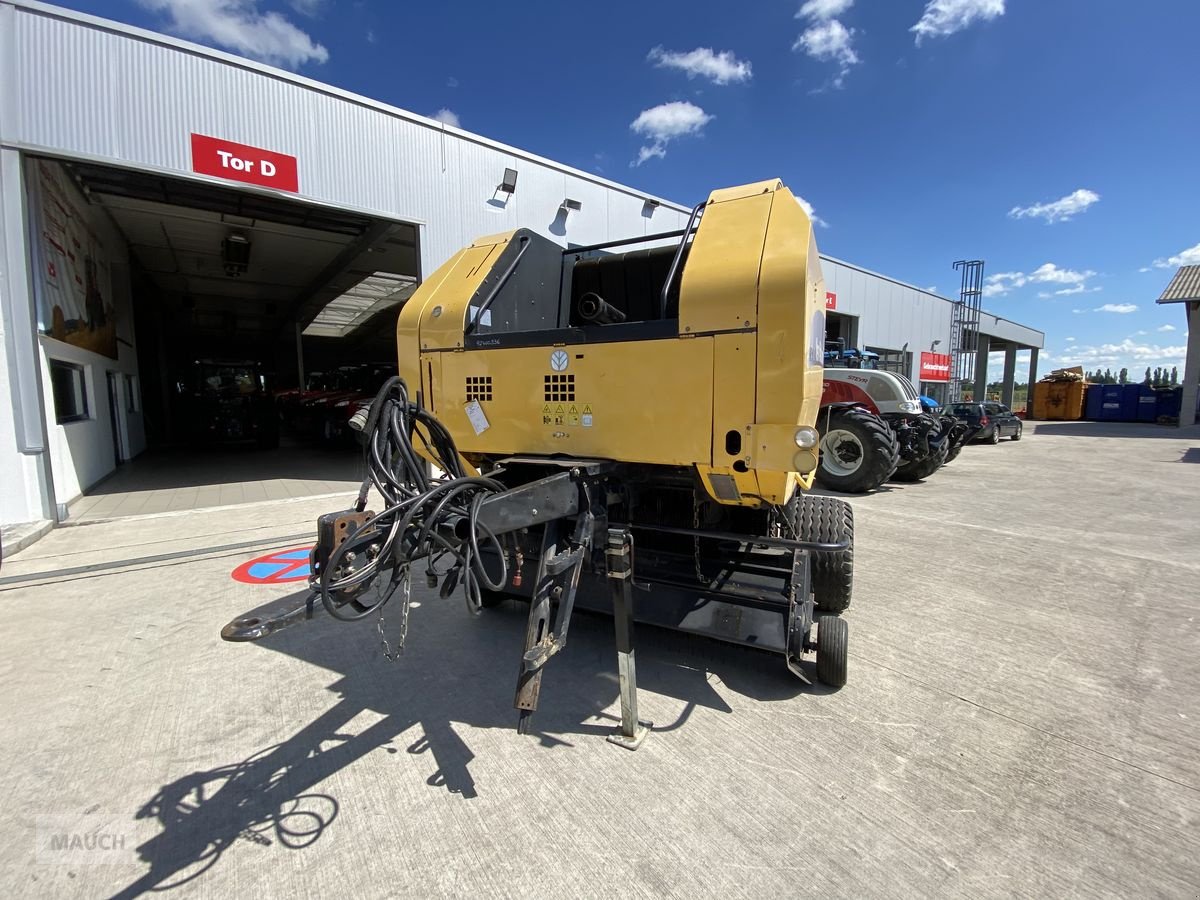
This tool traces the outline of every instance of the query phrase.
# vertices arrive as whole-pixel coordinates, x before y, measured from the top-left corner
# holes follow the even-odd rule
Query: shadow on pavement
[[[339,814],[338,799],[315,788],[333,774],[381,747],[391,754],[430,755],[437,768],[425,783],[468,800],[479,794],[470,766],[475,754],[452,725],[511,730],[515,741],[536,741],[543,750],[572,746],[576,737],[601,742],[619,722],[604,710],[619,698],[612,618],[576,612],[567,648],[546,667],[540,705],[529,736],[516,737],[517,714],[512,703],[528,607],[512,601],[471,620],[458,600],[421,599],[414,606],[405,655],[396,663],[386,661],[379,649],[374,617],[349,625],[322,618],[272,636],[253,646],[229,645],[229,653],[276,651],[342,676],[326,687],[340,698],[333,706],[287,738],[226,766],[186,774],[165,785],[136,812],[137,819],[155,819],[161,832],[136,849],[149,870],[117,895],[124,898],[185,885],[209,869],[239,839],[298,851],[317,841]],[[731,712],[712,682],[759,701],[788,700],[808,689],[787,670],[782,657],[646,626],[637,626],[636,639],[639,690],[682,700],[683,708],[673,722],[655,722],[657,734],[682,727],[697,707]],[[385,717],[358,733],[349,733],[345,726],[366,709]],[[395,740],[416,725],[420,736],[399,747]],[[412,767],[400,767],[394,777],[412,777]]]
[[[1200,447],[1193,447],[1186,450],[1179,461],[1185,463],[1200,463]]]

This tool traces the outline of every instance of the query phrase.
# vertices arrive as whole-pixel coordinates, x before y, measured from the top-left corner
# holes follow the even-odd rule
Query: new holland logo
[[[563,350],[555,350],[550,357],[550,365],[553,371],[561,372],[567,369],[569,364],[569,355]]]

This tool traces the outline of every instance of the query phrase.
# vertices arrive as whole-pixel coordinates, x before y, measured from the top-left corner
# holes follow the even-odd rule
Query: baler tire
[[[848,432],[863,450],[863,455],[857,468],[849,472],[837,473],[827,466],[826,448],[822,446],[815,476],[816,483],[823,488],[844,493],[865,493],[875,489],[889,479],[899,464],[899,445],[895,434],[887,423],[866,409],[855,407],[834,410],[818,419],[824,419],[827,434],[822,435],[823,446],[828,435],[838,431]]]
[[[935,446],[931,447],[931,453],[924,458],[911,462],[907,462],[896,470],[892,480],[900,482],[914,482],[928,478],[948,461],[948,446],[946,440],[942,440]]]
[[[797,492],[792,499],[792,523],[798,540],[831,543],[849,540],[849,549],[841,551],[811,551],[810,556],[810,587],[814,595],[816,608],[822,612],[839,613],[847,609],[851,602],[853,589],[854,541],[853,508],[846,502],[836,498],[801,494]]]
[[[848,626],[846,621],[835,616],[822,616],[817,619],[818,634],[817,638],[816,671],[818,679],[825,685],[836,688],[842,687],[847,683],[848,669]]]

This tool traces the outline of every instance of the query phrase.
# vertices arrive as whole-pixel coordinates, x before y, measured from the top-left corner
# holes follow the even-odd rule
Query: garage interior
[[[128,243],[136,350],[148,450],[90,489],[71,506],[72,518],[102,517],[325,493],[358,480],[358,461],[355,453],[316,445],[283,430],[279,447],[264,449],[224,442],[198,447],[189,426],[185,395],[200,361],[255,362],[270,395],[314,381],[314,376],[361,363],[394,364],[394,323],[398,310],[420,281],[419,229],[414,225],[300,202],[256,192],[83,163],[63,163],[90,203],[101,206]]]

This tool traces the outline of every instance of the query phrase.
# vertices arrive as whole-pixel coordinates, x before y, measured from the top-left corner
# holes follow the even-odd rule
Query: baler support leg
[[[618,665],[621,712],[621,725],[607,740],[632,751],[638,749],[652,727],[652,723],[639,720],[638,714],[635,658],[633,643],[632,538],[628,529],[613,528],[608,530],[606,557],[612,595]]]

